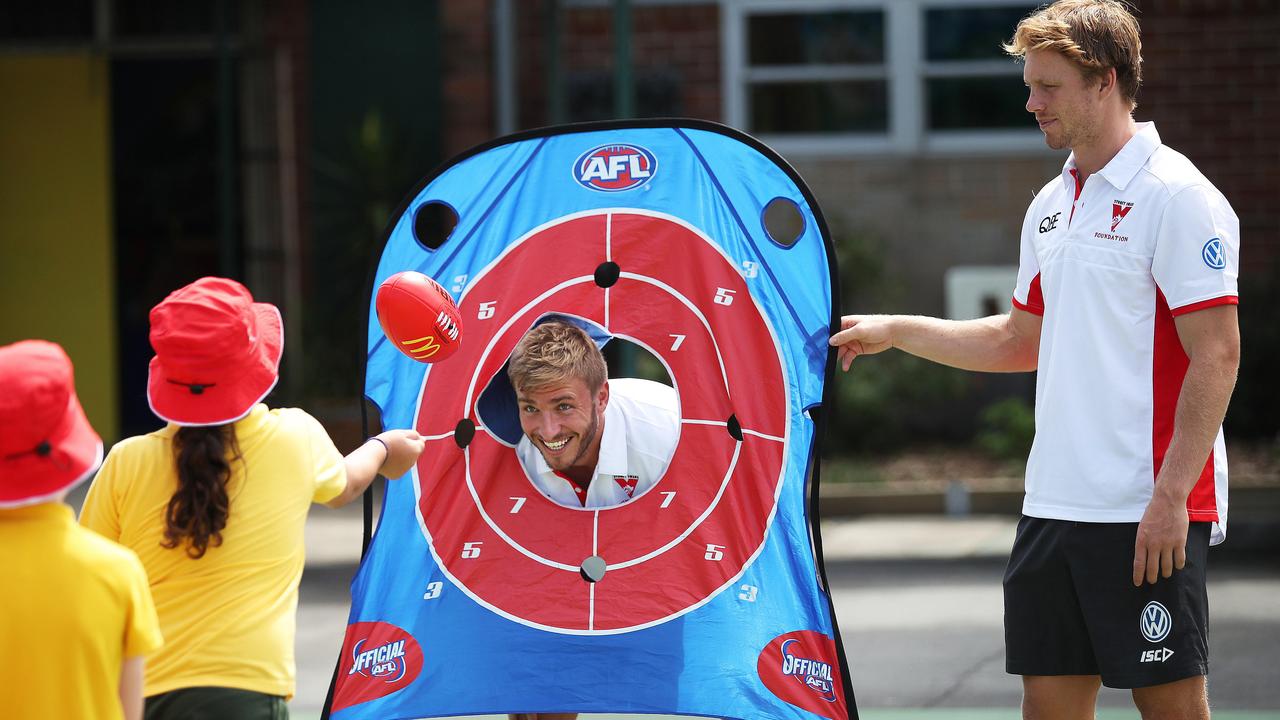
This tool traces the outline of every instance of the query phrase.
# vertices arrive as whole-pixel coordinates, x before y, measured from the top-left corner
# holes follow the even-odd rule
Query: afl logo
[[[582,154],[574,163],[573,174],[576,181],[585,188],[606,192],[618,192],[633,189],[647,183],[656,174],[657,164],[656,155],[641,146],[626,144],[610,144],[596,147]]]
[[[1142,634],[1147,641],[1154,643],[1162,642],[1170,633],[1172,626],[1172,619],[1168,610],[1160,602],[1150,601],[1142,611],[1140,621],[1140,629]]]
[[[1219,237],[1214,237],[1207,241],[1202,250],[1202,257],[1206,265],[1211,268],[1219,270],[1224,269],[1226,264],[1225,249]]]
[[[849,717],[842,690],[843,680],[838,668],[835,641],[829,636],[813,630],[797,630],[775,637],[760,653],[757,663],[757,673],[763,684],[779,699],[829,720],[844,720]]]
[[[381,622],[362,622],[349,625],[343,647],[344,664],[337,680],[332,708],[334,712],[397,692],[415,681],[422,670],[423,662],[422,649],[411,635],[397,626]]]
[[[395,682],[404,677],[407,667],[404,648],[406,643],[404,639],[386,643],[371,649],[364,649],[367,644],[366,639],[360,639],[352,649],[352,658],[353,662],[348,674],[359,674],[366,677],[382,678],[389,683]]]

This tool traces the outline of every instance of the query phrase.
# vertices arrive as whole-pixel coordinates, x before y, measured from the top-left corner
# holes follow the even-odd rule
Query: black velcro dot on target
[[[727,424],[727,429],[730,435],[737,441],[742,442],[744,437],[741,426],[735,415],[731,415],[728,419]]]
[[[596,556],[590,556],[584,560],[580,567],[580,574],[583,579],[590,583],[598,582],[603,579],[607,569],[607,565],[603,558]]]
[[[473,439],[475,434],[475,424],[468,419],[464,418],[457,423],[454,432],[454,438],[455,442],[459,448],[465,449]]]
[[[609,261],[600,264],[596,269],[594,275],[595,282],[599,287],[604,288],[610,287],[616,283],[620,275],[620,269],[617,263]]]

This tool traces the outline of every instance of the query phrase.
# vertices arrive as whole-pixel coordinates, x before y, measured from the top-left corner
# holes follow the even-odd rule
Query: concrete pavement
[[[960,518],[904,515],[834,519],[823,523],[823,540],[829,580],[850,664],[858,707],[867,720],[1010,720],[1019,717],[1020,681],[1003,672],[1002,602],[1000,582],[1018,518],[1011,516],[975,516]],[[1274,554],[1251,555],[1237,551],[1211,555],[1210,596],[1214,663],[1211,690],[1217,720],[1280,719],[1280,688],[1274,681],[1272,656],[1280,645],[1280,566]],[[308,569],[302,584],[298,638],[299,689],[291,707],[298,718],[316,717],[333,669],[348,610],[347,585],[358,559],[361,528],[358,508],[338,511],[316,508],[310,516],[307,535]],[[1104,689],[1099,699],[1099,720],[1136,718],[1128,693]],[[657,716],[588,716],[593,718],[630,717],[664,720]]]

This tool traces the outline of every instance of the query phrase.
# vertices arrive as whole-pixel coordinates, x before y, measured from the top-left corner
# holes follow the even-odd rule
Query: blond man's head
[[[607,379],[607,367],[597,344],[579,327],[563,321],[548,321],[533,328],[521,339],[512,353],[508,368],[508,377],[518,394],[531,391],[572,378],[581,379],[592,393],[598,391]]]
[[[1032,51],[1046,50],[1060,54],[1077,67],[1086,78],[1100,77],[1115,68],[1118,89],[1131,110],[1136,107],[1136,98],[1141,82],[1141,45],[1139,25],[1128,6],[1119,0],[1059,0],[1036,11],[1019,22],[1013,39],[1003,46],[1006,53],[1022,58]]]

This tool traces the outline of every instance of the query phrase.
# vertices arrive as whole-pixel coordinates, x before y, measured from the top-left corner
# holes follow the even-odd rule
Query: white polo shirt
[[[1061,176],[1048,183],[1031,203],[1022,228],[1020,267],[1013,302],[1018,308],[1043,316],[1038,365],[1035,440],[1027,463],[1024,514],[1035,517],[1092,522],[1140,522],[1172,435],[1175,410],[1188,363],[1174,325],[1174,317],[1211,306],[1237,303],[1239,221],[1224,197],[1182,154],[1162,145],[1153,123],[1141,123],[1138,132],[1105,167],[1077,187],[1074,154],[1068,159]],[[1214,521],[1212,543],[1225,538],[1227,502],[1227,465],[1221,427],[1211,454],[1187,502],[1191,521]]]
[[[601,508],[623,504],[651,488],[663,474],[673,455],[680,433],[679,397],[674,389],[664,384],[638,379],[620,378],[609,380],[610,396],[605,411],[599,458],[594,477],[588,487],[584,501],[576,485],[553,470],[527,436],[522,436],[516,448],[521,464],[536,487],[555,502],[571,507]]]

